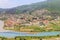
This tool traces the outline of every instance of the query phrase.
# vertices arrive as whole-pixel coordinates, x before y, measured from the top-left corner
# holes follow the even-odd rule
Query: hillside
[[[45,32],[50,31],[48,32],[53,31],[60,31],[60,24],[59,26],[60,22],[60,9],[59,5],[58,5],[60,1],[58,0],[49,0],[45,1],[36,3],[33,3],[29,5],[24,5],[13,8],[9,9],[5,9],[0,16],[1,18],[0,19],[5,21],[4,25],[5,23],[4,28],[4,29],[8,30],[12,30],[20,32]],[[4,13],[6,14],[3,14]]]
[[[36,3],[33,3],[29,5],[24,5],[13,8],[9,9],[0,9],[0,14],[2,11],[2,13],[6,12],[4,13],[11,13],[12,14],[19,13],[17,14],[21,13],[32,12],[36,10],[43,9],[47,9],[52,11],[52,10],[56,11],[60,11],[60,0],[49,0],[45,1]]]

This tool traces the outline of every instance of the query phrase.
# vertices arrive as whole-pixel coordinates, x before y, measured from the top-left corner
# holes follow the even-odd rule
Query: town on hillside
[[[51,12],[45,9],[37,10],[30,13],[27,12],[27,13],[23,13],[23,14],[7,14],[6,12],[5,14],[0,14],[0,20],[3,20],[4,21],[4,27],[3,28],[7,30],[20,31],[24,32],[25,31],[25,32],[35,32],[36,31],[36,32],[40,32],[40,31],[50,31],[50,30],[59,31],[60,29],[57,29],[57,28],[60,28],[59,26],[60,26],[59,24],[60,24],[60,16],[56,15],[56,12],[55,15],[53,15],[54,14],[54,12]],[[54,27],[54,26],[56,26]],[[52,13],[52,14],[51,14]],[[56,15],[56,16],[55,15]],[[55,25],[56,24],[56,25]],[[58,27],[57,26],[58,26]],[[57,27],[57,28],[56,27]]]

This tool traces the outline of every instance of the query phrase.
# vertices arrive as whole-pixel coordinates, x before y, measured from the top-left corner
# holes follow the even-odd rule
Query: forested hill
[[[32,12],[36,10],[45,9],[47,9],[51,11],[60,11],[60,0],[46,0],[46,1],[34,3],[28,5],[24,5],[13,8],[9,9],[1,9],[0,7],[0,13],[8,13],[15,14],[16,13],[17,14],[21,13]]]

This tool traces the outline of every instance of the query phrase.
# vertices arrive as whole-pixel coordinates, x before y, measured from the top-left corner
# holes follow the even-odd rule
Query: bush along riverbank
[[[12,38],[0,37],[0,40],[59,40],[60,39],[60,35],[55,35],[57,36],[18,36],[14,38]]]

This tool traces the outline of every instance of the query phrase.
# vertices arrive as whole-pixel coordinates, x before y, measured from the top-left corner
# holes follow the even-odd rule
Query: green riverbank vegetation
[[[60,35],[55,35],[57,36],[18,36],[14,38],[12,38],[0,37],[0,40],[59,40],[60,39]]]

